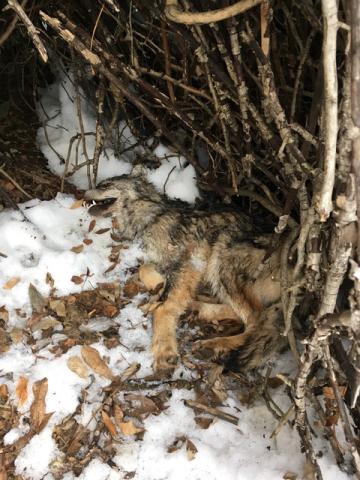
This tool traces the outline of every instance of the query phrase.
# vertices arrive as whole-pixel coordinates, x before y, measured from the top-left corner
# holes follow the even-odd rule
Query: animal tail
[[[283,322],[281,304],[276,303],[261,312],[260,316],[249,323],[241,337],[241,341],[238,347],[227,354],[223,359],[225,362],[225,368],[230,371],[239,372],[249,371],[260,366],[286,345],[286,338],[281,335],[282,326]]]

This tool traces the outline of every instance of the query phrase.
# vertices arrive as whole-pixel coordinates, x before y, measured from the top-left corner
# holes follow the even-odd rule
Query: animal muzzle
[[[90,191],[85,194],[84,198],[87,206],[88,206],[88,211],[91,215],[96,216],[104,215],[108,211],[109,207],[115,203],[116,199],[117,198],[111,197],[100,198],[96,193]]]

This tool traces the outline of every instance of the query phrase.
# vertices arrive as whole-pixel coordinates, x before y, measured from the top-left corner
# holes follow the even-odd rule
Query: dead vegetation
[[[278,235],[288,238],[283,247],[282,298],[286,335],[299,367],[295,378],[285,378],[294,406],[287,412],[279,412],[268,393],[272,379],[266,377],[257,384],[248,383],[249,397],[262,396],[279,419],[279,428],[295,416],[303,450],[316,478],[322,478],[312,443],[312,431],[306,414],[308,401],[315,409],[341,469],[360,475],[359,443],[360,335],[359,233],[358,216],[360,205],[360,7],[357,0],[255,1],[226,2],[175,0],[152,2],[145,0],[92,2],[49,2],[8,0],[0,35],[3,73],[14,79],[2,104],[7,108],[23,108],[15,92],[28,100],[52,77],[47,64],[59,65],[74,75],[76,89],[82,88],[91,95],[97,110],[96,146],[85,162],[94,165],[93,175],[89,172],[89,185],[95,185],[98,158],[117,120],[123,117],[148,154],[137,162],[155,162],[152,152],[159,137],[188,159],[196,169],[200,187],[222,201],[234,203],[270,220]],[[124,300],[117,285],[106,285],[84,295],[39,300],[28,328],[51,329],[60,321],[69,329],[69,341],[84,344],[83,358],[74,359],[70,367],[83,376],[89,369],[107,371],[103,360],[85,346],[93,341],[82,332],[76,338],[73,318],[88,319],[94,315],[115,316]],[[156,395],[129,392],[153,389],[161,384],[135,380],[125,373],[103,392],[103,408],[96,417],[99,432],[105,428],[114,440],[121,434],[142,434],[141,416],[160,413],[169,391],[177,385],[164,381]],[[58,445],[78,472],[97,448],[96,440],[87,443],[88,433],[73,417],[65,420],[54,433]],[[37,197],[39,192],[26,184],[27,176],[15,172],[12,145],[3,141],[7,131],[0,130],[4,150],[0,189],[5,204],[19,201],[19,190]],[[205,429],[221,402],[222,377],[212,370],[205,391],[200,393],[197,404],[188,405],[199,412],[199,422]],[[44,409],[46,380],[34,387],[34,400],[30,415],[30,436],[39,430],[49,418]],[[8,431],[19,418],[4,389],[0,390],[2,432]],[[305,301],[312,305],[306,328],[296,328],[298,306]],[[179,438],[169,449],[185,448],[189,456],[197,454],[191,439]],[[340,449],[334,426],[341,424],[347,443],[347,452]],[[124,404],[117,404],[114,393],[120,388],[126,392]],[[97,455],[111,459],[111,441]],[[5,452],[0,465],[10,464],[15,452]],[[25,394],[26,385],[18,385],[19,402]],[[74,142],[81,142],[87,133],[82,128]],[[73,173],[65,158],[66,169],[63,181]],[[121,342],[110,331],[106,342]],[[86,444],[81,461],[73,456]],[[291,276],[287,267],[289,259],[295,265]],[[1,348],[12,340],[6,332]],[[140,287],[130,283],[127,294]],[[1,311],[1,322],[6,322],[6,312]],[[58,473],[63,471],[63,465],[57,465]]]

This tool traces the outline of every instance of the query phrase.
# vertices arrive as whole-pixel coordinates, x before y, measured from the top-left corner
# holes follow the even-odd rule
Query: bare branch
[[[326,221],[332,210],[332,196],[335,180],[336,154],[338,127],[338,88],[336,58],[338,16],[337,0],[322,0],[322,7],[324,22],[323,55],[324,83],[324,139],[325,143],[324,162],[324,176],[319,199],[316,206],[321,221]]]
[[[235,4],[224,8],[211,11],[201,12],[202,13],[185,12],[181,10],[178,4],[178,0],[167,0],[166,2],[165,13],[166,17],[173,22],[191,25],[200,24],[207,24],[217,22],[245,12],[250,9],[260,4],[264,0],[241,0]]]
[[[43,61],[46,63],[48,59],[47,51],[42,41],[39,36],[38,31],[29,18],[22,7],[17,0],[7,0],[8,4],[8,8],[13,9],[25,26],[27,30],[29,35],[38,51]]]

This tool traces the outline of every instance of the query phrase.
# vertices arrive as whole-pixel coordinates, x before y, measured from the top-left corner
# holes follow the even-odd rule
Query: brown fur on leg
[[[235,320],[240,322],[239,317],[229,305],[225,304],[219,304],[204,302],[197,301],[193,301],[190,306],[190,310],[198,312],[199,321],[209,323],[216,323],[227,320]]]
[[[243,371],[250,370],[261,365],[273,354],[281,349],[285,343],[284,337],[280,336],[281,327],[280,325],[282,317],[281,310],[281,305],[278,303],[267,308],[257,317],[252,317],[244,333],[228,337],[217,337],[212,339],[196,342],[193,351],[210,351],[213,357],[223,357],[227,368],[234,371]]]
[[[174,285],[171,289],[166,301],[155,310],[153,318],[153,337],[152,350],[154,357],[154,370],[159,371],[163,371],[172,370],[177,360],[178,355],[176,337],[176,327],[179,316],[186,310],[194,295],[201,279],[202,273],[189,262],[181,270],[178,274]]]
[[[162,288],[165,283],[165,277],[159,273],[154,264],[148,263],[149,264],[144,264],[140,267],[138,272],[139,276],[139,279],[143,284],[146,290],[151,292],[155,291],[158,292]]]

